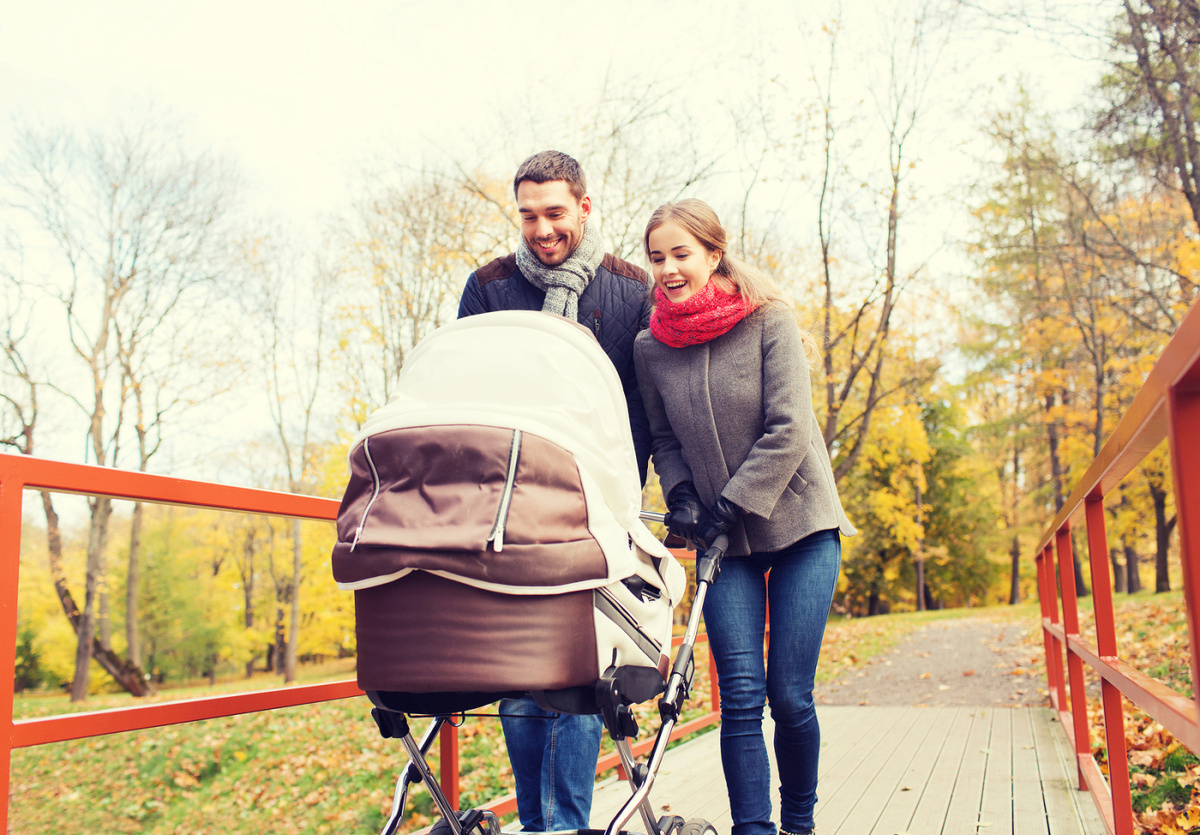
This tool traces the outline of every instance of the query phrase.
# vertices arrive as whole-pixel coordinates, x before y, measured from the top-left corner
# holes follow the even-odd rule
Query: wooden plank
[[[842,783],[836,792],[829,794],[819,785],[819,793],[822,797],[817,810],[817,822],[819,830],[838,832],[840,827],[847,826],[847,832],[861,833],[874,824],[887,802],[897,790],[900,780],[920,745],[928,735],[937,717],[937,710],[906,709],[901,720],[893,726],[888,734],[879,736],[877,747],[872,755],[860,761],[847,780]]]
[[[1012,755],[1013,787],[1013,833],[1048,833],[1048,822],[1041,784],[1040,773],[1033,728],[1033,711],[1016,709],[1013,713]]]
[[[919,745],[891,795],[885,802],[869,835],[891,835],[912,831],[909,825],[920,802],[927,792],[933,793],[944,792],[944,801],[940,804],[943,810],[949,801],[948,786],[934,780],[934,774],[949,739],[963,739],[970,720],[967,710],[962,708],[921,708],[935,717],[929,731]],[[957,753],[957,745],[951,744],[951,748]]]
[[[944,808],[944,819],[922,818],[920,807],[909,829],[916,832],[971,833],[977,832],[988,746],[990,742],[993,711],[989,709],[973,709],[968,712],[971,721],[958,754],[957,769],[948,776],[951,787],[948,805]],[[924,815],[929,815],[935,810],[932,806]],[[950,749],[952,762],[954,751]]]
[[[688,750],[671,749],[664,758],[663,766],[651,792],[651,799],[660,814],[672,814],[688,819],[699,817],[710,821],[722,814],[728,815],[729,803],[720,754],[719,727],[701,737],[688,743]]]
[[[907,830],[896,830],[917,833],[940,833],[953,797],[955,782],[963,760],[965,750],[972,737],[972,731],[978,723],[977,710],[961,708],[946,729],[942,744],[919,798],[908,822]]]
[[[1034,709],[1031,717],[1049,833],[1053,835],[1088,835],[1107,831],[1090,795],[1077,790],[1077,770],[1074,760],[1074,753],[1069,744],[1065,732],[1051,708]]]
[[[823,731],[821,757],[819,768],[819,791],[829,796],[852,774],[859,764],[879,748],[880,739],[888,736],[905,715],[906,708],[896,707],[844,707],[835,709],[856,711],[862,718],[845,729],[841,735],[831,736]],[[822,709],[818,709],[818,716],[822,714]]]
[[[980,827],[987,827],[989,832],[1013,832],[1012,815],[1013,792],[1012,709],[997,709],[993,708],[992,734],[986,751],[987,755],[978,821]]]
[[[1089,795],[1073,790],[1074,768],[1065,734],[1049,709],[890,708],[886,707],[830,706],[817,708],[823,730],[817,819],[820,831],[828,835],[894,835],[898,833],[958,835],[997,835],[1002,832],[1060,835],[1092,835],[1105,829]],[[675,814],[685,818],[705,818],[724,834],[732,828],[719,751],[718,728],[668,751],[650,794],[657,815]],[[603,829],[631,794],[627,783],[610,778],[596,787],[591,826]],[[767,718],[763,727],[772,769],[772,804],[778,807],[778,781],[773,754],[773,724]],[[1011,817],[1005,818],[999,809],[1006,782],[1011,785]],[[630,831],[642,831],[640,815],[626,825]],[[978,828],[981,807],[990,826]]]
[[[728,799],[720,765],[719,742],[719,727],[668,750],[651,789],[650,799],[657,818],[665,814],[675,814],[688,819],[699,817],[710,819],[715,815],[728,814]],[[631,789],[626,781],[611,777],[598,784],[594,792],[590,824],[594,828],[604,829],[631,795]],[[640,815],[635,815],[625,827],[633,832],[643,830]]]

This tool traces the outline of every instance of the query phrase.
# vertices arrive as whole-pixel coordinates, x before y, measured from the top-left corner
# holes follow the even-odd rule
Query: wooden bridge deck
[[[1001,835],[1090,835],[1106,831],[1090,795],[1075,790],[1075,768],[1065,733],[1049,708],[951,708],[828,706],[817,708],[823,734],[816,820],[820,835]],[[729,833],[732,824],[720,761],[717,729],[668,751],[650,796],[659,814],[707,818],[722,835]],[[603,829],[629,795],[628,785],[613,777],[597,785],[593,806],[592,826]],[[641,820],[635,816],[625,828],[641,830]],[[771,798],[778,814],[778,796]]]

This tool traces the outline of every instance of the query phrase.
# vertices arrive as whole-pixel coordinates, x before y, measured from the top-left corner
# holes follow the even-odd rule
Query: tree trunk
[[[111,500],[106,497],[96,497],[91,502],[91,516],[88,539],[84,607],[80,615],[77,631],[77,648],[75,658],[75,670],[70,692],[72,703],[86,699],[88,694],[93,642],[98,642],[103,646],[97,627],[97,598],[100,592],[103,570],[104,550],[106,545],[108,521],[111,515]]]
[[[916,520],[919,532],[917,537],[915,566],[916,580],[916,601],[918,612],[927,610],[926,599],[928,592],[925,585],[923,550],[922,505],[922,492],[918,484],[915,489]]]
[[[1126,571],[1120,560],[1120,548],[1115,544],[1109,547],[1108,553],[1113,580],[1113,589],[1115,593],[1124,593],[1127,587],[1126,582]],[[1128,549],[1127,545],[1123,546]]]
[[[285,661],[285,682],[289,683],[295,680],[297,669],[300,616],[300,591],[302,560],[302,521],[296,518],[293,522],[292,544],[293,548],[293,566],[290,593],[290,618]]]
[[[867,613],[868,617],[880,614],[880,598],[878,586],[878,579],[872,581],[868,597],[868,606]]]
[[[1013,484],[1010,493],[1010,513],[1007,521],[1013,532],[1012,540],[1010,548],[1011,572],[1009,605],[1016,605],[1021,602],[1020,573],[1021,550],[1019,536],[1016,530],[1018,526],[1019,501],[1017,485],[1020,477],[1021,444],[1014,438],[1012,460]]]
[[[253,526],[249,530],[243,545],[242,586],[244,601],[244,626],[248,630],[253,628],[255,616],[254,601],[255,579],[254,565],[256,552],[256,532]],[[254,657],[253,652],[246,663],[245,674],[246,679],[252,677],[254,669]],[[270,667],[268,662],[268,672]]]
[[[1166,516],[1166,503],[1167,493],[1165,489],[1158,485],[1151,483],[1149,487],[1153,501],[1155,513],[1156,551],[1156,576],[1155,589],[1156,593],[1170,591],[1169,566],[1169,546],[1171,533],[1176,523],[1177,516],[1173,516],[1169,521]]]
[[[128,661],[139,667],[142,662],[138,607],[140,580],[141,534],[143,522],[144,510],[142,502],[136,502],[132,512],[126,587],[126,602],[125,629]]]
[[[284,673],[286,649],[285,612],[282,605],[277,605],[274,641],[273,651],[274,665],[274,671],[278,673]]]
[[[1010,605],[1016,605],[1021,602],[1020,579],[1020,571],[1021,551],[1019,539],[1018,535],[1014,533],[1010,548],[1011,570],[1010,595],[1009,600]]]
[[[1125,562],[1127,573],[1126,591],[1131,594],[1138,592],[1142,590],[1142,584],[1140,578],[1138,554],[1131,544],[1126,540],[1124,546]]]
[[[62,566],[62,541],[58,515],[52,504],[51,494],[45,492],[41,494],[44,514],[47,522],[47,539],[50,571],[54,587],[65,615],[76,635],[80,634],[83,617],[68,588]],[[114,680],[133,696],[140,697],[153,694],[155,690],[141,668],[137,665],[122,659],[109,649],[100,646],[98,639],[93,637],[90,654]]]

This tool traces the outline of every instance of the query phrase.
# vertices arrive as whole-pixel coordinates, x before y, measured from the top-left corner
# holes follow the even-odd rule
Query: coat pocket
[[[789,490],[798,495],[803,493],[809,483],[797,472],[791,478],[787,486]]]

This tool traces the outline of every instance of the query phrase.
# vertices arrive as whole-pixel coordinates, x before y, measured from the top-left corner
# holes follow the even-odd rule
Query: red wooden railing
[[[1193,753],[1200,753],[1200,703],[1197,608],[1200,579],[1200,309],[1197,305],[1187,315],[1113,433],[1040,540],[1036,554],[1049,692],[1077,755],[1079,789],[1091,792],[1110,835],[1131,835],[1135,832],[1124,729],[1123,696],[1168,730]],[[1112,589],[1105,529],[1104,497],[1154,449],[1168,438],[1182,561],[1183,593],[1187,612],[1193,698],[1184,697],[1122,660],[1117,642]],[[1082,524],[1085,529],[1096,632],[1095,646],[1081,637],[1070,530]],[[1085,663],[1100,677],[1109,774],[1107,782],[1090,749],[1084,674]]]
[[[334,500],[11,455],[0,454],[0,675],[10,682],[14,681],[17,632],[17,604],[22,516],[22,497],[24,490],[41,490],[313,520],[334,521],[340,503]],[[23,720],[13,719],[14,694],[8,686],[0,686],[0,714],[7,717],[6,731],[0,739],[0,832],[7,832],[12,749],[353,697],[363,695],[354,679],[313,685],[304,685]],[[440,739],[440,785],[456,809],[459,802],[459,760],[456,728],[446,727]],[[718,684],[713,671],[711,711],[674,729],[671,738],[677,738],[718,722]],[[516,810],[515,796],[510,795],[494,800],[485,806],[500,815]],[[616,753],[601,758],[596,766],[598,774],[617,765]],[[636,754],[644,753],[654,741],[650,738],[633,747]],[[684,559],[694,556],[681,551],[675,554]]]

